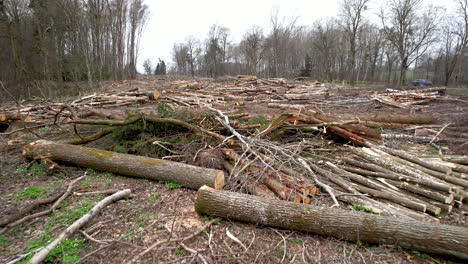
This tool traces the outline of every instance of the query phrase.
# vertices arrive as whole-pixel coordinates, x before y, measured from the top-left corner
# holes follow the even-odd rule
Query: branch
[[[104,208],[110,204],[123,198],[127,196],[131,193],[131,189],[127,189],[118,192],[104,199],[97,204],[85,215],[76,221],[59,235],[54,241],[33,256],[33,258],[27,264],[38,264],[42,262],[47,256],[50,252],[52,250],[60,243],[64,240],[71,236],[73,233],[79,229],[93,218]]]

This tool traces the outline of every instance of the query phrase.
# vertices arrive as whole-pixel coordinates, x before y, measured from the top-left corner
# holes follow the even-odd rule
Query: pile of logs
[[[382,103],[395,107],[404,109],[408,109],[409,107],[414,105],[425,104],[438,98],[446,92],[446,88],[442,87],[437,87],[433,88],[426,88],[420,89],[402,90],[387,89],[386,91],[379,93],[374,96],[374,99]]]
[[[289,86],[284,78],[271,78],[267,79],[257,78],[256,76],[242,75],[238,75],[236,78],[236,83],[235,81],[236,86],[247,86],[251,85],[258,86],[271,86],[276,87],[281,86],[285,86],[289,88],[291,88],[294,86]]]

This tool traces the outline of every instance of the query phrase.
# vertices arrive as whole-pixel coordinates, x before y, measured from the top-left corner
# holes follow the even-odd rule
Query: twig
[[[4,264],[14,264],[20,261],[21,261],[26,258],[30,255],[35,253],[43,249],[45,247],[41,247],[39,248],[24,254],[19,255],[18,257]]]
[[[161,240],[156,242],[133,258],[132,260],[128,262],[129,264],[134,263],[140,258],[148,253],[157,247],[163,244],[169,243],[180,242],[184,242],[191,239],[199,234],[208,227],[216,221],[218,219],[214,219],[208,222],[197,231],[190,235],[183,238],[179,238],[167,240]]]
[[[301,158],[297,159],[300,161],[303,166],[309,173],[313,178],[315,183],[321,187],[328,193],[329,193],[331,197],[334,202],[334,205],[331,207],[339,207],[339,204],[333,192],[333,189],[329,186],[321,182],[318,178],[314,173],[308,164]]]
[[[82,176],[74,180],[69,184],[67,189],[63,195],[48,209],[44,211],[40,212],[30,215],[24,217],[18,220],[7,225],[5,228],[10,228],[16,226],[25,222],[31,219],[46,215],[54,211],[60,204],[60,203],[70,195],[75,184],[79,181],[86,177],[87,172]]]
[[[283,245],[284,249],[283,256],[281,262],[282,263],[284,263],[284,260],[286,256],[287,246],[285,237],[279,232],[276,230],[272,228],[269,229],[273,230],[276,233],[280,235],[282,238],[284,246]]]
[[[94,206],[87,214],[83,216],[66,229],[52,242],[33,256],[33,258],[27,264],[38,264],[42,262],[47,256],[50,252],[52,250],[60,243],[67,238],[97,215],[101,210],[110,204],[121,199],[126,196],[127,196],[131,193],[131,189],[127,189],[118,192],[104,199]]]
[[[432,139],[429,143],[430,144],[432,144],[437,138],[445,129],[446,128],[450,125],[452,124],[450,123],[447,124],[441,128],[438,132]]]

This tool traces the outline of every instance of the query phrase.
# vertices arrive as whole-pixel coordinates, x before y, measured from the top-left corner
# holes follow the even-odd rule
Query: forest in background
[[[28,98],[35,95],[43,97],[48,97],[60,94],[61,90],[68,89],[79,90],[78,84],[82,82],[88,83],[90,88],[95,86],[96,81],[112,79],[114,80],[135,78],[139,43],[149,15],[149,10],[142,0],[0,0],[0,69],[1,93],[14,98]]]
[[[379,10],[372,10],[368,7],[372,0],[340,0],[339,17],[316,21],[312,26],[302,26],[297,24],[297,17],[281,18],[276,11],[271,14],[270,32],[266,32],[258,26],[252,26],[238,43],[233,42],[231,29],[217,25],[211,27],[205,40],[201,40],[189,35],[184,43],[175,43],[172,50],[173,64],[170,72],[215,77],[213,76],[245,74],[267,77],[310,77],[322,81],[345,81],[353,86],[356,82],[377,83],[393,85],[405,85],[410,78],[431,79],[438,85],[466,85],[468,81],[468,33],[468,0],[454,0],[457,10],[446,10],[441,7],[426,4],[424,0],[390,0]],[[373,13],[378,13],[379,23],[370,22],[369,16]]]
[[[216,24],[211,27],[206,38],[202,40],[188,34],[185,42],[173,44],[173,62],[168,67],[168,73],[214,77],[226,75],[248,74],[263,77],[310,77],[321,81],[346,83],[351,85],[377,83],[395,86],[404,85],[411,79],[431,79],[435,85],[462,86],[468,84],[468,0],[453,0],[457,9],[447,10],[441,7],[429,5],[424,0],[391,0],[379,10],[370,9],[371,0],[341,0],[337,17],[317,21],[310,26],[298,25],[298,17],[286,18],[280,17],[277,10],[273,10],[268,32],[254,24],[245,34],[240,42],[233,42],[231,29]],[[84,88],[95,89],[101,80],[135,79],[137,73],[138,51],[140,40],[148,20],[150,11],[144,0],[0,0],[0,87],[5,95],[2,99],[7,100],[36,96],[47,97],[78,93]],[[150,73],[166,73],[166,68],[152,69],[148,60],[144,71]],[[378,13],[379,21],[371,21],[370,15]]]

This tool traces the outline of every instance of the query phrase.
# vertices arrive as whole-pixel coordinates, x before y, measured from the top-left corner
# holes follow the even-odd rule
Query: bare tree
[[[146,59],[143,64],[144,69],[145,73],[145,74],[150,75],[152,74],[152,64],[150,60],[148,59]]]
[[[340,11],[341,17],[341,23],[344,29],[346,34],[349,41],[350,54],[349,55],[349,76],[348,80],[353,86],[356,79],[356,53],[359,33],[362,29],[363,23],[363,12],[367,10],[367,7],[369,0],[342,0],[341,5]]]
[[[263,57],[264,39],[263,33],[262,29],[258,26],[254,26],[246,32],[240,45],[246,59],[246,63],[250,69],[249,72],[252,75],[257,75],[257,68],[258,64]]]
[[[406,81],[406,73],[410,65],[427,51],[431,44],[435,43],[435,34],[440,17],[438,9],[432,6],[427,7],[421,14],[420,10],[422,5],[422,0],[390,0],[382,9],[380,15],[386,39],[394,46],[398,53],[400,61],[400,66],[399,85],[404,85]]]
[[[453,75],[455,68],[462,58],[463,52],[466,48],[468,44],[468,0],[456,0],[458,6],[456,12],[456,16],[447,17],[444,21],[442,28],[442,42],[443,48],[440,50],[443,52],[444,74],[444,85],[448,86],[449,82]],[[456,80],[458,80],[458,76],[456,75]]]
[[[190,68],[191,76],[193,77],[195,76],[195,72],[194,70],[195,64],[198,58],[201,53],[200,41],[197,39],[192,35],[191,35],[186,39],[187,57]]]

